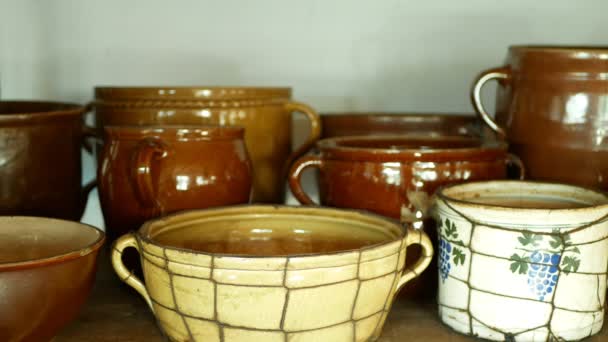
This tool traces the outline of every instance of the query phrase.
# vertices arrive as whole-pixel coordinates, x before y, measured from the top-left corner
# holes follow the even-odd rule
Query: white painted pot
[[[437,253],[439,261],[439,314],[442,321],[458,332],[491,340],[510,341],[523,341],[578,340],[599,332],[603,326],[608,262],[608,197],[600,193],[573,186],[545,183],[514,181],[491,181],[470,183],[446,187],[438,192],[435,210],[440,242]],[[519,202],[536,201],[551,201],[556,206],[528,203],[529,207],[523,208]],[[572,203],[576,208],[554,209],[565,202]],[[497,205],[495,200],[512,199],[513,203]]]

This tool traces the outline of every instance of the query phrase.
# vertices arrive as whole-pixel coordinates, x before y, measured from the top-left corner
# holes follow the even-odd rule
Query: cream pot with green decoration
[[[564,341],[579,340],[598,333],[603,326],[608,262],[608,197],[601,193],[574,186],[548,183],[516,181],[490,181],[469,183],[444,187],[437,194],[434,212],[438,225],[439,247],[437,252],[440,278],[438,299],[440,320],[460,333],[498,341]]]

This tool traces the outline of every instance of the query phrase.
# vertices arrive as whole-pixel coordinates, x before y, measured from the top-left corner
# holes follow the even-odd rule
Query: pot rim
[[[13,262],[4,263],[0,262],[0,272],[33,268],[49,266],[77,259],[86,256],[99,250],[105,241],[105,232],[98,228],[91,225],[79,222],[46,217],[22,216],[6,216],[0,219],[0,220],[23,219],[32,219],[48,221],[54,221],[58,223],[66,223],[80,225],[81,227],[94,230],[98,234],[96,239],[87,245],[70,251],[49,257]]]
[[[380,159],[384,161],[422,161],[426,159],[444,159],[448,160],[465,159],[494,159],[499,156],[506,156],[508,145],[505,141],[482,139],[477,137],[461,136],[457,135],[437,136],[414,134],[405,134],[403,135],[382,135],[348,136],[332,137],[319,140],[315,145],[323,154],[327,154],[327,159],[350,160],[375,160]],[[413,148],[401,148],[397,149],[366,147],[340,146],[340,143],[352,141],[383,141],[381,140],[421,141],[427,141],[432,142],[443,141],[466,142],[476,142],[480,144],[475,147],[449,148],[431,148],[427,149]]]
[[[580,213],[606,206],[608,207],[608,195],[596,190],[579,186],[567,184],[532,180],[494,180],[490,181],[479,181],[455,184],[447,185],[439,189],[436,193],[437,198],[447,202],[457,203],[459,206],[468,208],[490,210],[503,212],[516,210],[531,214],[548,212],[555,213]],[[481,189],[491,189],[491,185],[502,185],[505,189],[507,186],[524,185],[549,188],[548,187],[558,188],[558,191],[564,191],[569,190],[578,192],[589,197],[595,197],[597,201],[601,198],[604,202],[594,204],[586,202],[580,203],[584,200],[574,202],[584,204],[584,207],[554,209],[546,208],[538,208],[522,207],[492,204],[485,204],[471,201],[450,196],[445,192],[455,191],[459,188],[468,188],[477,186]],[[543,193],[549,195],[548,191]]]
[[[435,120],[446,119],[457,119],[464,120],[469,119],[478,120],[476,113],[461,113],[439,112],[393,112],[371,111],[345,111],[343,112],[325,112],[320,114],[321,119],[340,120],[341,118],[346,119],[363,119],[367,118],[376,119],[397,119],[401,120],[406,119],[424,119],[422,120],[431,119]]]
[[[112,125],[108,125],[103,127],[105,134],[116,137],[119,139],[141,139],[146,137],[159,136],[172,139],[227,139],[242,139],[246,128],[239,126],[203,125]]]
[[[579,51],[580,52],[585,52],[608,53],[608,46],[595,45],[566,45],[554,44],[556,45],[548,44],[532,44],[528,45],[524,44],[518,44],[509,46],[509,51],[524,51],[547,52],[558,52],[571,54],[571,53]]]
[[[86,108],[79,104],[67,102],[62,102],[35,100],[0,100],[0,108],[3,105],[11,105],[19,107],[36,106],[47,106],[49,110],[16,110],[9,113],[4,113],[0,110],[0,121],[1,123],[37,121],[43,121],[65,117],[74,116],[80,116],[86,112]]]
[[[325,256],[337,256],[350,253],[359,253],[385,246],[403,240],[407,235],[407,230],[397,220],[362,210],[334,208],[318,206],[276,205],[250,204],[238,204],[240,205],[223,206],[201,209],[188,210],[182,211],[147,221],[134,233],[139,240],[163,249],[169,249],[199,255],[215,257],[254,259],[301,258]],[[383,231],[389,231],[388,226],[398,230],[399,234],[395,237],[384,241],[354,249],[347,249],[329,252],[306,253],[278,255],[261,255],[221,253],[213,253],[178,247],[159,243],[150,237],[149,230],[156,225],[166,226],[171,220],[196,214],[212,214],[216,212],[224,212],[228,213],[217,217],[230,217],[230,214],[237,214],[248,208],[248,213],[253,216],[258,215],[261,211],[266,214],[270,213],[274,210],[287,211],[286,215],[296,215],[308,212],[311,213],[319,211],[327,213],[332,213],[336,216],[320,216],[337,218],[346,214],[353,221],[359,222],[355,217],[368,219],[366,223],[370,221],[375,221],[377,226],[388,228]],[[199,215],[199,219],[214,216],[204,215]]]
[[[96,102],[128,101],[148,100],[171,101],[185,100],[194,101],[223,100],[256,99],[291,98],[292,89],[288,87],[239,86],[169,86],[96,86],[94,90]]]

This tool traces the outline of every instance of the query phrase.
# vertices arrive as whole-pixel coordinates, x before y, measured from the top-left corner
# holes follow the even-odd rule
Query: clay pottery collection
[[[447,186],[438,192],[436,216],[440,239],[438,251],[440,281],[438,298],[440,320],[460,333],[489,340],[536,341],[579,341],[601,331],[605,315],[606,273],[608,266],[608,198],[605,194],[573,186],[538,182],[490,181]]]
[[[509,141],[511,151],[519,156],[527,168],[529,179],[562,182],[608,190],[608,109],[606,102],[608,96],[608,48],[532,46],[511,46],[504,66],[487,70],[479,75],[472,89],[472,98],[474,106],[487,125]],[[496,98],[496,115],[494,120],[485,110],[481,102],[481,88],[488,80],[496,79],[498,83]]]
[[[239,127],[200,126],[105,126],[104,146],[98,171],[99,191],[101,205],[109,236],[114,238],[140,227],[146,220],[180,210],[246,203],[250,200],[252,188],[252,170],[243,136],[244,130]]]
[[[358,112],[354,113],[325,113],[321,115],[322,131],[322,138],[326,138],[346,136],[383,135],[415,134],[417,135],[426,134],[434,136],[452,136],[459,135],[479,137],[482,133],[482,121],[475,114],[429,113],[404,113],[372,112],[368,113]]]
[[[85,108],[78,105],[63,103],[24,101],[0,101],[0,215],[14,215],[43,216],[75,220],[79,220],[84,210],[89,189],[83,189],[81,185],[81,148],[84,138],[88,134],[83,126],[82,117]]]
[[[90,226],[70,221],[46,218],[14,216],[2,216],[0,220],[0,236],[3,244],[0,252],[0,340],[4,342],[38,342],[51,340],[57,332],[75,318],[89,295],[94,283],[98,252],[104,241],[104,233]]]
[[[369,341],[379,337],[396,292],[406,283],[428,267],[432,254],[432,245],[424,232],[409,228],[405,229],[397,222],[367,213],[325,208],[250,205],[190,211],[147,222],[136,233],[128,234],[117,240],[111,256],[117,275],[144,297],[166,336],[173,341],[270,341],[274,340],[313,341]],[[122,250],[129,247],[138,248],[142,261],[145,284],[126,269],[121,259]],[[407,247],[414,244],[420,245],[424,252],[411,269],[404,269]]]
[[[282,203],[285,195],[285,174],[290,163],[309,149],[320,136],[320,120],[317,113],[307,105],[291,101],[291,88],[231,87],[96,87],[94,105],[98,129],[110,125],[162,125],[166,124],[179,125],[206,125],[239,126],[245,128],[245,142],[250,155],[254,171],[254,182],[253,202]],[[310,133],[304,144],[292,152],[291,143],[292,113],[301,112],[308,118],[311,126]]]

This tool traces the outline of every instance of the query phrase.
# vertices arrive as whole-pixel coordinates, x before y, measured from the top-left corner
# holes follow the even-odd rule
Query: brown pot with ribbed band
[[[73,220],[79,220],[84,210],[90,186],[83,188],[81,184],[81,147],[85,138],[90,132],[84,127],[82,116],[85,108],[75,104],[35,101],[0,101],[0,215],[19,215],[52,217]]]
[[[243,129],[239,127],[198,126],[105,126],[104,146],[98,171],[99,190],[100,200],[109,237],[113,239],[124,233],[135,230],[146,220],[180,210],[205,208],[216,206],[246,203],[250,200],[252,185],[252,170],[243,138]]]
[[[292,161],[304,153],[313,145],[320,135],[320,120],[317,113],[307,105],[291,101],[291,88],[235,87],[96,87],[94,106],[96,113],[97,127],[101,128],[107,125],[206,124],[227,126],[232,125],[245,127],[245,140],[254,169],[254,187],[253,202],[282,203],[284,198],[285,171]],[[306,142],[295,151],[291,152],[291,115],[294,111],[304,113],[310,121],[311,132]]]
[[[411,223],[418,228],[423,228],[433,239],[436,235],[434,225],[429,219],[432,196],[437,188],[443,185],[474,180],[486,180],[507,178],[507,165],[512,163],[519,167],[522,178],[524,169],[518,158],[507,153],[507,145],[503,142],[458,136],[439,137],[404,135],[402,136],[359,136],[322,139],[316,144],[318,155],[302,157],[291,168],[289,182],[292,193],[303,204],[314,204],[312,200],[304,191],[300,183],[303,170],[310,167],[319,168],[318,184],[321,204],[333,207],[363,209],[398,219],[406,223]],[[436,293],[436,274],[423,276],[421,282],[413,282],[409,291],[416,294],[425,292],[430,295]]]
[[[608,47],[512,46],[509,50],[504,66],[483,71],[477,78],[471,92],[474,107],[487,125],[509,141],[510,149],[522,159],[526,166],[530,179],[563,182],[608,190]],[[498,79],[495,120],[488,114],[481,103],[481,88],[488,80]]]

